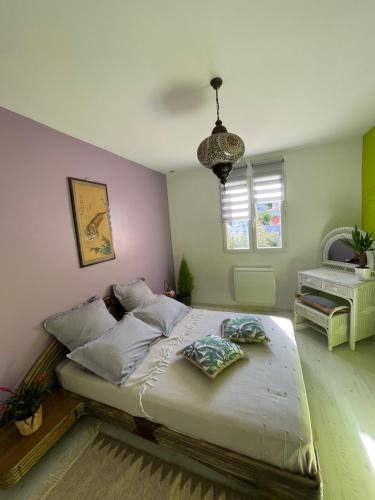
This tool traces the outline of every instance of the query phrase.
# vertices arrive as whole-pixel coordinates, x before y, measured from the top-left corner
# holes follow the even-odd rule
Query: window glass
[[[235,220],[230,222],[225,223],[226,245],[227,250],[246,250],[250,248],[249,227],[249,220]]]
[[[256,231],[256,243],[258,249],[267,248],[282,248],[282,218],[281,201],[273,201],[271,202],[256,202],[255,205]]]

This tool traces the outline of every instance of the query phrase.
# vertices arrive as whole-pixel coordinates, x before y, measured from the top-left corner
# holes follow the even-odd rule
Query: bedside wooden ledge
[[[63,390],[58,390],[47,396],[43,403],[43,423],[40,429],[30,436],[24,437],[20,435],[14,423],[10,422],[0,429],[0,488],[6,488],[20,480],[28,471],[65,433],[85,412],[85,403],[80,399],[72,394],[68,393]]]

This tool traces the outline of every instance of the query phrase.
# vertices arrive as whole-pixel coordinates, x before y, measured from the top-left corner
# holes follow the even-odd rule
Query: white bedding
[[[210,380],[199,370],[180,356],[175,355],[176,351],[193,340],[208,334],[220,334],[220,325],[222,320],[239,314],[217,311],[208,311],[195,309],[174,328],[170,337],[153,345],[147,357],[123,386],[115,386],[92,374],[84,371],[72,361],[66,360],[57,367],[60,383],[65,389],[122,410],[132,415],[147,418],[183,434],[206,441],[264,462],[304,475],[315,475],[317,471],[308,406],[301,368],[292,325],[288,319],[271,316],[260,316],[271,341],[268,345],[260,344],[241,344],[248,356],[229,367],[214,380]]]

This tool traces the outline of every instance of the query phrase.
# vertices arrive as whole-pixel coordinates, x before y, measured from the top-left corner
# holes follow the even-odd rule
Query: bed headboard
[[[104,297],[104,301],[108,310],[115,318],[115,319],[119,321],[126,313],[125,309],[123,307],[116,297],[115,297],[113,293],[111,295]]]

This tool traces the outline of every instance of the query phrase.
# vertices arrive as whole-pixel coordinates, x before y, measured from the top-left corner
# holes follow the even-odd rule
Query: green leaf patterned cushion
[[[237,345],[227,340],[217,336],[209,335],[193,342],[176,353],[182,355],[189,361],[203,371],[209,378],[213,379],[224,369],[245,355],[244,351]]]
[[[222,323],[222,336],[226,339],[236,342],[245,343],[260,343],[269,341],[260,318],[254,315],[248,315],[244,316],[239,316],[224,320]]]

